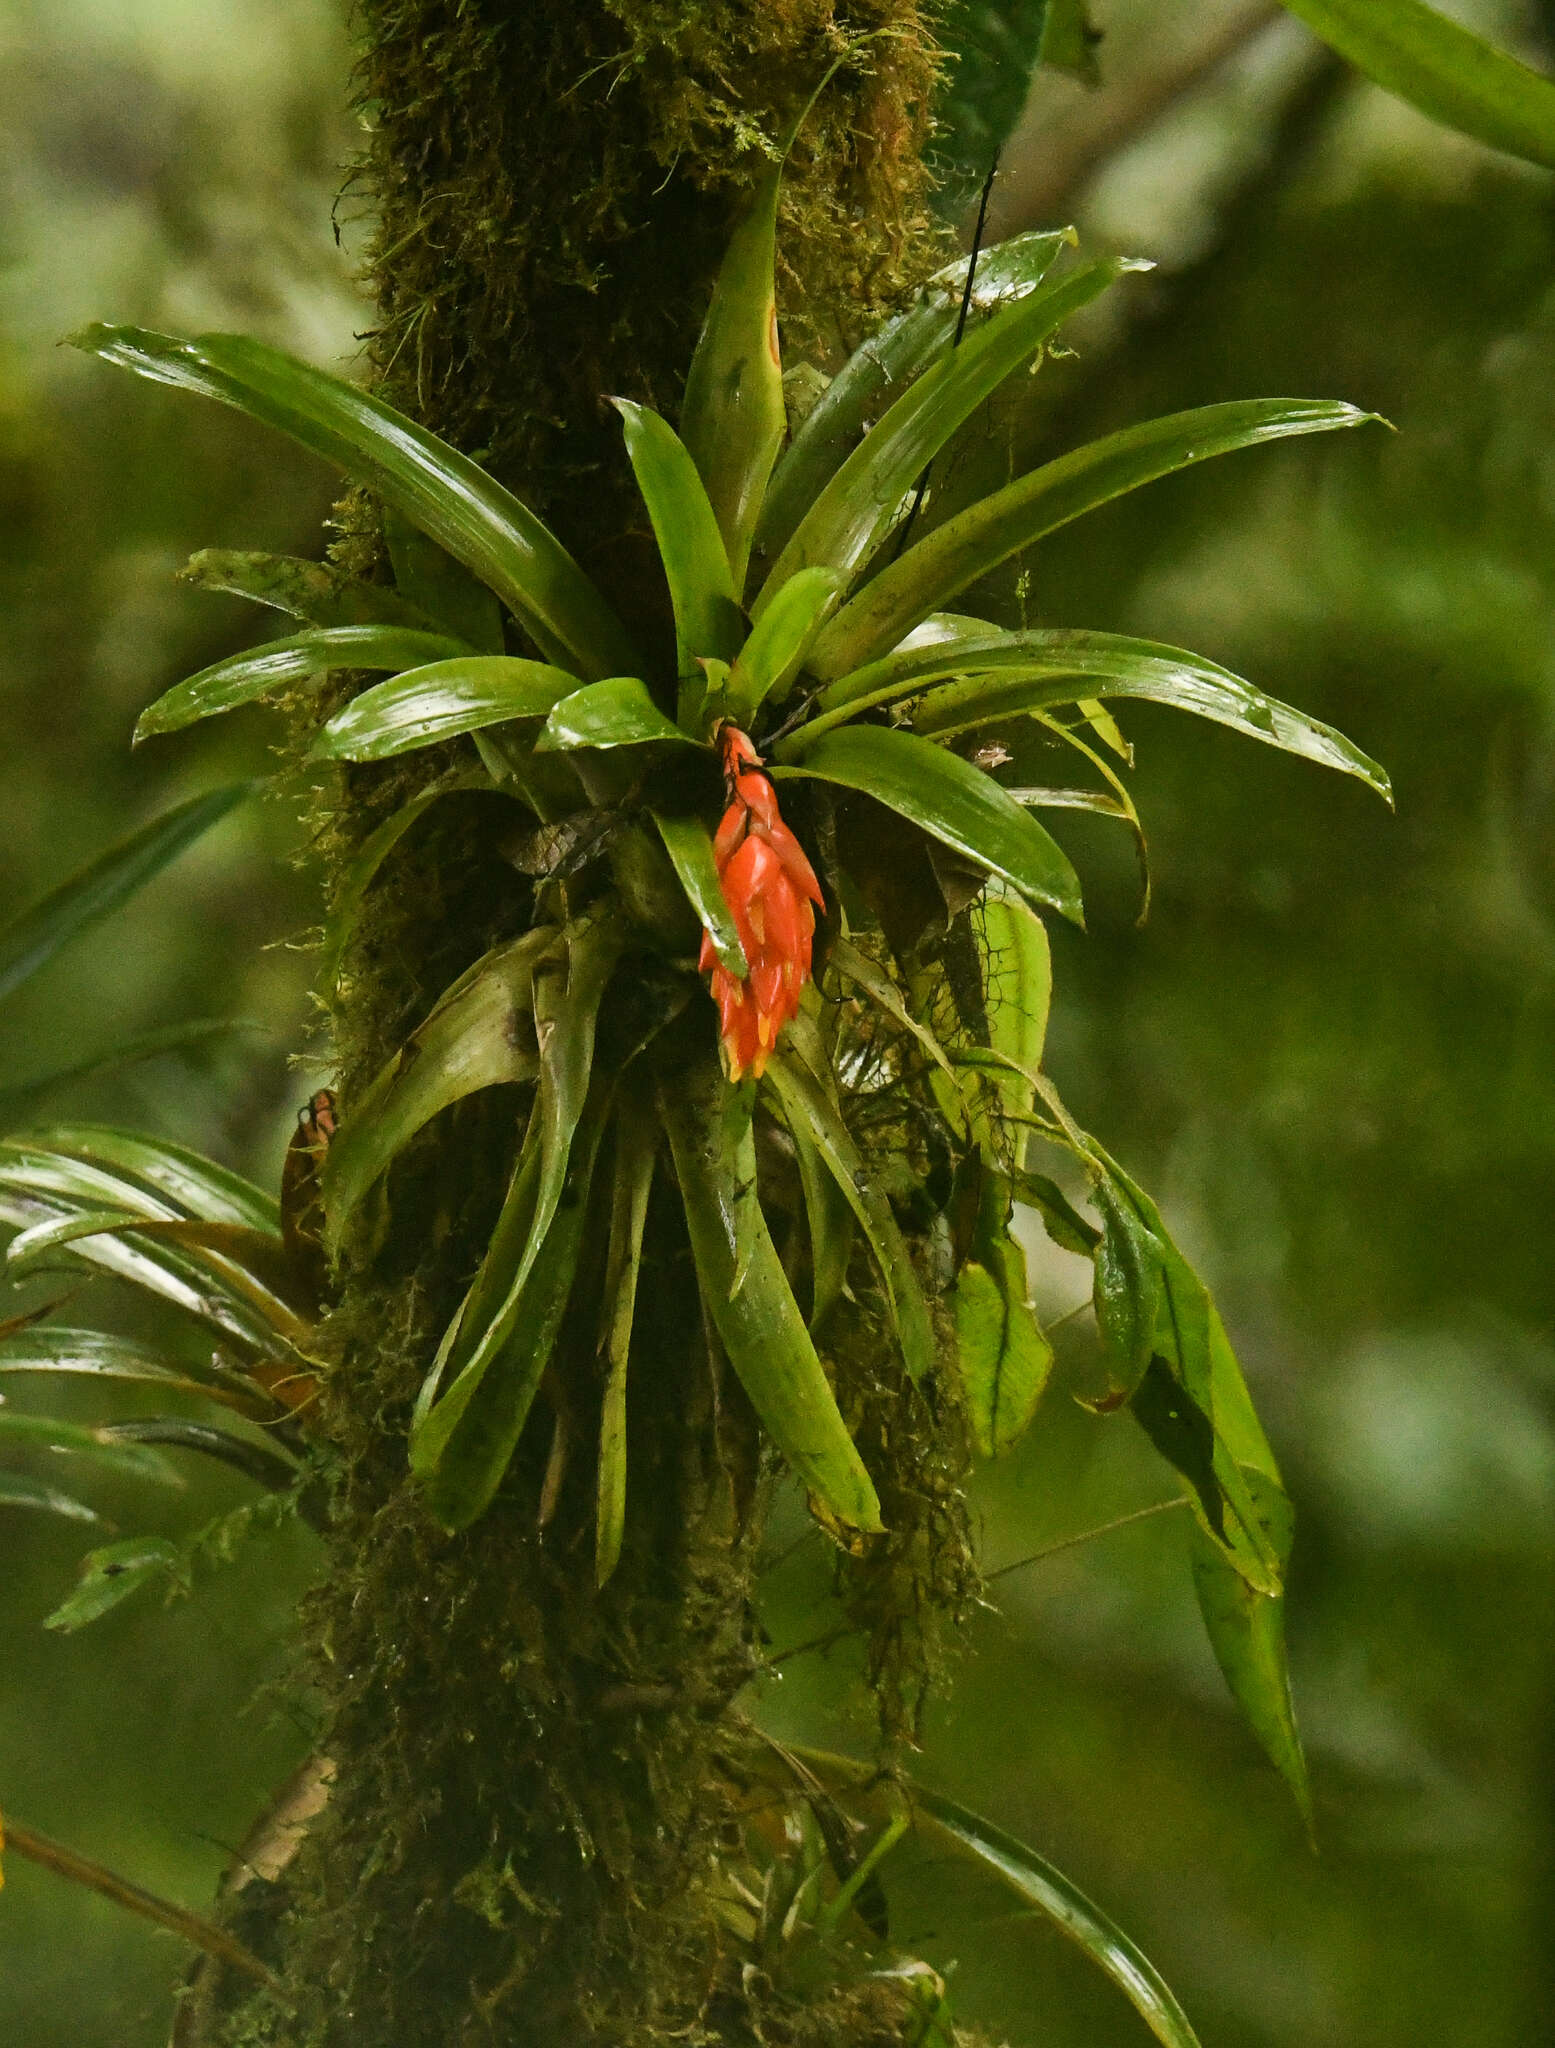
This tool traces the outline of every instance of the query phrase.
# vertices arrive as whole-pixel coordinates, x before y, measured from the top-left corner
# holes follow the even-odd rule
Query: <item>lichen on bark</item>
[[[234,2004],[216,2039],[300,2048],[452,2048],[453,2043],[894,2042],[908,2032],[906,1994],[885,1984],[839,1984],[804,2001],[742,1982],[711,1931],[709,1891],[739,1795],[716,1759],[757,1658],[749,1595],[768,1472],[742,1392],[711,1372],[681,1227],[668,1204],[651,1209],[631,1391],[629,1512],[621,1566],[602,1595],[592,1588],[590,1448],[558,1391],[550,1429],[535,1415],[496,1507],[464,1535],[448,1538],[429,1519],[405,1469],[409,1409],[436,1341],[475,1264],[516,1144],[514,1091],[492,1090],[449,1114],[396,1172],[390,1202],[348,1247],[322,1416],[337,1475],[329,1571],[306,1611],[308,1655],[336,1775],[332,1799],[279,1886],[245,1891],[249,1930],[291,1986],[294,2015],[261,1998]],[[371,373],[390,400],[481,459],[543,515],[629,615],[653,611],[652,557],[605,393],[645,400],[672,416],[730,217],[830,65],[838,67],[795,142],[785,181],[780,292],[787,342],[823,359],[943,256],[921,155],[937,58],[925,5],[906,0],[359,0],[360,92],[369,140],[347,192],[373,213]],[[501,805],[471,794],[444,801],[396,858],[351,949],[333,1017],[345,1105],[454,975],[530,916],[528,884],[500,854]],[[921,1404],[890,1441],[866,1314],[840,1389],[886,1462],[932,1443],[933,1458],[890,1482],[904,1536],[852,1588],[900,1734],[922,1675],[913,1599],[963,1593],[960,1558],[957,1445]],[[354,769],[317,796],[323,856],[336,877],[366,832],[436,764]],[[358,499],[344,507],[338,554],[370,572],[379,551],[374,509]],[[534,1514],[555,1437],[574,1427],[547,1527]]]

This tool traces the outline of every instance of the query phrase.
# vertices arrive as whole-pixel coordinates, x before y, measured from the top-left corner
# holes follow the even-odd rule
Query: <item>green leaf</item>
[[[984,1009],[988,1024],[990,1048],[1006,1056],[1012,1064],[989,1079],[1003,1117],[1028,1117],[1035,1090],[1018,1068],[1039,1069],[1045,1042],[1052,988],[1052,970],[1049,943],[1043,922],[1022,899],[993,882],[985,892],[980,912],[982,956],[985,964]]]
[[[540,521],[475,463],[371,394],[261,342],[240,335],[207,335],[187,341],[137,328],[92,325],[70,338],[73,345],[150,379],[215,399],[282,431],[377,492],[490,587],[514,612],[548,658],[571,657],[585,676],[602,676],[632,668],[636,659],[623,627],[596,587]]]
[[[1022,1436],[1032,1420],[1051,1371],[1054,1353],[1029,1304],[1024,1255],[1018,1243],[1005,1232],[982,1250],[985,1263],[969,1260],[958,1273],[952,1293],[959,1367],[974,1448],[984,1458],[1001,1457]]]
[[[656,1159],[656,1133],[651,1115],[640,1101],[633,1097],[623,1102],[618,1116],[610,1240],[603,1296],[604,1326],[602,1341],[606,1372],[601,1408],[596,1518],[596,1585],[603,1586],[613,1574],[620,1557],[624,1529],[627,1477],[626,1403],[628,1365],[644,1230]]]
[[[733,1287],[741,1251],[736,1224],[742,1182],[738,1154],[723,1108],[729,1091],[714,1056],[705,1054],[662,1076],[658,1088],[659,1111],[670,1142],[705,1307],[760,1420],[800,1480],[840,1524],[867,1532],[881,1529],[878,1498],[845,1425],[774,1248],[758,1201],[749,1202],[754,1236],[742,1285]]]
[[[335,885],[320,949],[319,981],[325,989],[333,988],[339,977],[342,959],[357,923],[366,894],[383,865],[403,837],[438,799],[451,793],[488,788],[487,776],[484,771],[456,773],[419,792],[396,810],[366,837]]]
[[[186,1370],[169,1364],[163,1356],[126,1337],[97,1330],[53,1325],[19,1330],[0,1337],[0,1374],[34,1373],[114,1379],[210,1393],[235,1377],[218,1368]]]
[[[44,1074],[0,1088],[0,1133],[35,1113],[39,1103],[49,1095],[70,1084],[120,1070],[146,1060],[197,1050],[239,1033],[267,1035],[267,1027],[248,1019],[204,1019],[163,1027],[132,1036],[107,1049]]]
[[[840,578],[829,568],[817,567],[799,571],[779,588],[738,655],[726,685],[725,700],[726,715],[739,727],[747,727],[756,711],[769,696],[781,702],[822,625],[840,587]]]
[[[863,437],[868,423],[880,417],[898,393],[951,345],[960,316],[969,259],[962,256],[931,277],[919,302],[881,327],[849,358],[800,427],[773,474],[757,530],[757,547],[770,560],[782,551],[804,514]],[[979,253],[968,316],[977,321],[1037,288],[1063,248],[1074,246],[1074,230],[1022,234]]]
[[[1359,426],[1378,417],[1337,402],[1275,399],[1227,402],[1148,421],[1103,438],[1037,468],[952,517],[883,570],[829,622],[811,653],[809,667],[823,681],[831,681],[882,656],[919,622],[999,564],[1044,535],[1131,490],[1200,461],[1278,438]]]
[[[1067,858],[1046,831],[985,774],[969,762],[917,736],[886,727],[856,726],[829,732],[805,751],[802,763],[773,768],[774,779],[800,774],[864,792],[909,819],[935,838],[1003,878],[1032,901],[1050,905],[1075,922],[1083,925],[1079,883]]]
[[[1138,1386],[1151,1359],[1163,1288],[1163,1251],[1159,1242],[1132,1205],[1105,1175],[1096,1177],[1092,1195],[1102,1219],[1102,1234],[1094,1252],[1093,1299],[1098,1333],[1121,1390],[1132,1393]]]
[[[712,839],[705,825],[697,817],[673,816],[655,809],[651,814],[691,907],[710,935],[720,963],[740,980],[748,976],[748,964],[735,920],[727,904],[713,854]]]
[[[0,1408],[0,1446],[42,1450],[85,1458],[109,1472],[166,1485],[181,1485],[179,1477],[156,1451],[136,1445],[116,1443],[106,1438],[102,1430],[53,1417],[38,1415],[22,1415]]]
[[[947,0],[936,21],[936,38],[950,60],[935,109],[935,131],[930,143],[931,159],[948,189],[938,194],[942,212],[955,219],[1014,130],[1025,105],[1049,13],[1049,0]]]
[[[1109,259],[1088,266],[1056,284],[1045,285],[1003,308],[956,350],[943,356],[897,399],[828,482],[799,523],[772,570],[752,613],[757,621],[785,581],[807,566],[833,569],[845,586],[853,581],[902,514],[906,498],[925,467],[976,408],[1050,337],[1063,321],[1109,286],[1129,265],[1125,259]]]
[[[321,1184],[327,1219],[326,1246],[332,1255],[338,1248],[345,1225],[370,1189],[413,1136],[450,1104],[486,1087],[535,1079],[538,1069],[537,1054],[525,1036],[532,1005],[531,982],[537,960],[555,936],[548,928],[539,928],[486,954],[442,996],[430,1015],[375,1078],[359,1101],[351,1103],[325,1156]]]
[[[1165,2048],[1200,2048],[1199,2041],[1178,2002],[1145,1955],[1060,1872],[1027,1845],[942,1794],[915,1783],[910,1790],[915,1811],[995,1875],[1078,1946],[1123,1992]]]
[[[1313,1819],[1306,1765],[1295,1717],[1285,1645],[1283,1597],[1256,1593],[1226,1558],[1224,1551],[1194,1522],[1190,1534],[1190,1556],[1195,1589],[1206,1630],[1224,1678],[1261,1746],[1291,1789],[1310,1832]],[[1284,1574],[1290,1554],[1295,1522],[1291,1504],[1278,1480],[1249,1466],[1243,1471],[1255,1511]]]
[[[311,759],[385,760],[463,734],[516,719],[544,717],[558,700],[577,689],[577,676],[559,668],[514,657],[466,655],[412,670],[360,693],[323,727],[312,745]]]
[[[436,542],[418,530],[391,505],[383,507],[383,531],[397,590],[404,599],[460,643],[458,650],[500,655],[506,651],[502,610],[494,592]]]
[[[96,1511],[72,1496],[48,1484],[18,1472],[0,1471],[0,1508],[16,1508],[51,1513],[66,1519],[89,1522],[102,1520]]]
[[[685,732],[659,710],[641,678],[621,675],[575,690],[554,706],[537,745],[537,751],[613,747],[665,741],[684,746],[693,744]]]
[[[952,1085],[953,1099],[961,1100],[960,1078],[939,1041],[922,1023],[911,1015],[885,969],[858,949],[848,940],[839,938],[832,945],[827,964],[866,993],[873,1002],[914,1038]]]
[[[695,463],[674,430],[657,413],[623,399],[613,400],[624,421],[627,451],[651,522],[669,586],[676,628],[678,674],[688,676],[701,656],[731,661],[746,632],[723,535]]]
[[[187,1577],[187,1562],[178,1547],[163,1537],[135,1537],[91,1551],[82,1561],[80,1578],[74,1591],[44,1620],[43,1627],[68,1634],[95,1620],[147,1585],[161,1581],[180,1585]]]
[[[227,1168],[175,1142],[104,1125],[60,1123],[27,1134],[24,1142],[30,1154],[53,1154],[55,1171],[68,1175],[73,1161],[86,1173],[77,1198],[91,1201],[93,1189],[106,1187],[90,1177],[100,1172],[111,1176],[116,1200],[131,1186],[156,1195],[194,1218],[215,1223],[228,1223],[279,1236],[279,1205],[275,1196]],[[49,1183],[61,1192],[74,1185],[67,1180]]]
[[[1498,149],[1555,169],[1555,83],[1420,0],[1285,0],[1286,7],[1366,75],[1437,121]]]
[[[363,625],[320,629],[263,644],[205,668],[162,694],[141,714],[132,737],[136,744],[151,736],[175,731],[254,701],[283,686],[339,668],[404,670],[468,653],[461,642],[444,635],[383,626]]]
[[[0,999],[49,962],[67,944],[113,912],[246,797],[256,785],[248,782],[228,785],[189,800],[155,818],[85,866],[0,931]]]
[[[326,564],[264,552],[210,548],[194,553],[178,578],[199,588],[236,595],[287,613],[319,628],[371,625],[431,631],[434,621],[386,587],[359,581]]]
[[[727,247],[687,377],[681,420],[681,437],[706,488],[726,548],[734,591],[742,591],[751,543],[766,487],[786,430],[775,296],[775,249],[780,170],[776,166],[763,176]]]
[[[1096,48],[1103,36],[1090,22],[1088,0],[1047,0],[1038,57],[1039,63],[1045,67],[1066,72],[1090,86],[1100,85],[1101,75],[1096,56]]]
[[[808,1139],[835,1180],[869,1243],[884,1289],[907,1373],[916,1381],[926,1376],[934,1366],[935,1344],[929,1313],[909,1252],[887,1200],[871,1178],[855,1142],[821,1084],[798,1057],[780,1047],[769,1063],[766,1076],[792,1134]]]
[[[853,1249],[855,1225],[853,1210],[838,1181],[821,1156],[819,1149],[803,1125],[790,1129],[804,1199],[811,1258],[811,1298],[808,1328],[817,1331],[843,1292]]]
[[[180,1416],[153,1416],[102,1424],[96,1433],[103,1442],[115,1445],[151,1445],[196,1451],[239,1472],[272,1491],[286,1492],[295,1484],[300,1469],[296,1462],[271,1449],[267,1443]]]

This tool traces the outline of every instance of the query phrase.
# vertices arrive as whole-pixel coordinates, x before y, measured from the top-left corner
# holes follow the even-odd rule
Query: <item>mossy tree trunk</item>
[[[405,1470],[408,1412],[439,1331],[467,1282],[514,1150],[515,1100],[501,1089],[467,1103],[395,1176],[390,1211],[350,1249],[325,1414],[339,1470],[330,1570],[309,1611],[310,1660],[336,1780],[328,1808],[278,1886],[245,1894],[247,1927],[293,1989],[295,2016],[262,1997],[228,2013],[218,2039],[341,2048],[755,2039],[748,1993],[714,1935],[707,1894],[729,1796],[713,1759],[754,1658],[748,1594],[764,1476],[742,1397],[710,1371],[692,1272],[675,1216],[651,1213],[642,1299],[653,1322],[632,1385],[629,1514],[622,1564],[603,1595],[592,1589],[592,1454],[586,1432],[555,1458],[569,1418],[536,1415],[498,1503],[467,1535],[449,1539],[429,1521]],[[372,136],[353,190],[376,210],[374,369],[391,400],[481,458],[543,515],[629,614],[661,603],[607,393],[645,400],[672,416],[731,214],[833,59],[842,61],[794,148],[785,201],[785,334],[819,354],[856,332],[933,254],[921,154],[935,55],[921,0],[362,0],[361,93]],[[444,803],[356,944],[337,1019],[345,1104],[453,975],[528,917],[527,883],[501,851],[512,808],[474,795]],[[766,2013],[762,2039],[841,2043],[902,2038],[902,2011],[892,1994],[857,1990]],[[337,865],[428,766],[360,770],[320,796]],[[377,549],[372,507],[353,507],[341,546],[361,563]]]

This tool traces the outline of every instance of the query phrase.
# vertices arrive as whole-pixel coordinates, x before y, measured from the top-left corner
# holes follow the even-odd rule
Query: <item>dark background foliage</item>
[[[928,1731],[927,1773],[1048,1852],[1133,1932],[1182,1996],[1209,2048],[1406,2048],[1426,2038],[1497,2048],[1549,2034],[1555,1679],[1548,1642],[1555,1479],[1555,1357],[1546,1227],[1555,1195],[1555,674],[1551,667],[1555,220],[1548,177],[1444,135],[1323,59],[1300,30],[1223,1],[1099,0],[1104,88],[1039,79],[995,196],[1001,231],[1075,217],[1087,241],[1158,258],[1031,386],[1002,435],[1053,448],[1150,412],[1265,391],[1348,398],[1384,411],[1398,431],[1240,457],[1158,486],[1049,543],[999,599],[1036,617],[1181,640],[1343,726],[1393,771],[1399,808],[1221,732],[1132,711],[1156,900],[1142,931],[1131,848],[1100,819],[1059,824],[1089,884],[1090,936],[1059,935],[1050,1065],[1077,1112],[1150,1185],[1218,1290],[1302,1514],[1291,1603],[1292,1659],[1318,1796],[1319,1856],[1226,1700],[1193,1614],[1176,1516],[1148,1520],[999,1579]],[[232,418],[107,374],[50,344],[88,316],[252,329],[325,362],[349,359],[361,315],[329,216],[350,136],[345,33],[333,0],[5,1],[0,11],[0,505],[7,769],[0,878],[14,905],[178,794],[268,765],[277,730],[256,711],[128,755],[133,712],[170,681],[252,637],[242,606],[171,581],[198,545],[314,547],[331,479]],[[78,1535],[5,1509],[0,1806],[168,1893],[200,1904],[259,1801],[307,1745],[306,1706],[276,1684],[311,1555],[299,1535],[258,1543],[180,1607],[130,1606],[79,1637],[38,1630],[70,1580]],[[264,1029],[61,1096],[57,1108],[157,1127],[273,1181],[293,1106],[314,1086],[307,855],[284,797],[239,815],[8,1008],[0,1081],[19,1080],[115,1034],[195,1015],[249,1017]],[[48,2048],[157,2044],[182,1957],[172,1943],[13,1857],[0,1913],[7,2037]],[[928,1870],[905,1937],[958,1964],[957,2002],[1014,2043],[1127,2047],[1142,2025],[1056,1936]],[[1091,1420],[1057,1384],[1029,1442],[979,1482],[977,1507],[993,1567],[1162,1497],[1161,1475],[1128,1422]],[[866,1726],[847,1649],[786,1661],[763,1702],[773,1726],[843,1743]],[[828,1630],[829,1569],[797,1515],[776,1537],[764,1618],[778,1652]],[[170,1533],[203,1522],[230,1498],[208,1481],[154,1510]],[[1078,1301],[1078,1264],[1050,1252],[1033,1269],[1052,1314]],[[1537,32],[1535,9],[1462,9],[1503,37]],[[97,1503],[129,1529],[147,1520],[130,1496]]]

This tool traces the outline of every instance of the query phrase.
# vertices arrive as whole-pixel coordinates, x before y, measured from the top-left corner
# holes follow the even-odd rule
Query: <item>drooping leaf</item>
[[[191,1450],[228,1466],[270,1490],[284,1492],[295,1484],[300,1467],[264,1442],[185,1417],[152,1415],[99,1425],[96,1433],[100,1440],[111,1445],[145,1445]]]
[[[808,1328],[817,1331],[843,1292],[854,1242],[855,1217],[848,1199],[803,1125],[790,1131],[804,1199],[811,1257],[811,1296]]]
[[[811,567],[788,579],[774,596],[738,654],[724,691],[724,715],[741,728],[748,726],[757,710],[769,696],[780,702],[821,627],[840,586],[840,578],[828,567]]]
[[[1275,399],[1232,401],[1141,423],[1087,445],[1035,469],[948,520],[890,564],[833,617],[812,649],[808,665],[819,678],[830,682],[886,655],[917,623],[1009,557],[1042,536],[1133,489],[1208,458],[1280,438],[1362,425],[1378,416],[1335,402]]]
[[[331,1255],[338,1249],[344,1228],[364,1197],[416,1132],[450,1104],[486,1087],[535,1079],[539,1060],[526,1025],[532,1009],[531,979],[537,962],[555,935],[543,926],[489,952],[447,991],[425,1021],[350,1108],[323,1159],[321,1186],[327,1219],[326,1246]]]
[[[55,1374],[132,1381],[223,1397],[233,1387],[237,1377],[219,1366],[191,1368],[170,1364],[162,1354],[117,1333],[48,1324],[0,1336],[0,1376],[16,1373]]]
[[[828,482],[801,519],[774,566],[752,611],[758,621],[786,580],[808,566],[830,567],[845,585],[852,583],[900,516],[907,497],[924,468],[977,407],[1073,314],[1111,284],[1129,266],[1123,258],[1093,263],[1054,284],[1047,284],[1003,307],[956,350],[945,354],[897,399]]]
[[[72,1161],[91,1172],[108,1172],[119,1189],[126,1182],[163,1198],[192,1218],[217,1223],[228,1223],[275,1235],[279,1233],[279,1206],[275,1197],[242,1176],[173,1141],[99,1124],[59,1123],[28,1133],[24,1142],[30,1153],[52,1153],[61,1171],[68,1173]],[[94,1183],[88,1178],[77,1191],[79,1198],[90,1200]]]
[[[773,778],[802,774],[863,792],[903,815],[938,840],[1006,880],[1030,900],[1052,906],[1077,923],[1083,923],[1079,884],[1069,861],[1047,832],[989,777],[971,763],[915,735],[884,727],[855,725],[827,733],[805,750],[802,761],[773,767]]]
[[[783,550],[802,516],[863,437],[868,422],[879,417],[906,385],[951,346],[964,300],[969,258],[962,256],[934,275],[916,305],[886,323],[848,359],[802,424],[775,468],[758,523],[757,545],[769,561]],[[1062,249],[1075,245],[1074,230],[1024,233],[980,252],[967,314],[979,322],[1008,302],[1026,295],[1041,283]]]
[[[36,1113],[38,1106],[50,1095],[71,1084],[121,1070],[129,1066],[173,1054],[191,1053],[242,1033],[263,1034],[267,1027],[251,1019],[200,1019],[137,1033],[95,1054],[0,1089],[0,1133]]]
[[[540,520],[472,461],[371,394],[259,341],[237,335],[207,335],[188,341],[136,328],[93,325],[71,338],[73,345],[158,382],[210,397],[278,429],[375,490],[489,586],[511,608],[548,658],[571,657],[586,677],[622,672],[636,665],[630,642],[604,597]]]
[[[320,983],[325,988],[333,987],[339,976],[342,959],[358,920],[367,893],[383,865],[403,837],[442,796],[488,786],[484,771],[453,774],[423,790],[397,809],[366,837],[335,885],[320,949]]]
[[[936,24],[936,35],[951,60],[936,108],[936,134],[931,144],[932,158],[948,181],[950,199],[959,211],[1011,135],[1024,108],[1053,0],[949,0]]]
[[[44,1619],[43,1627],[69,1634],[104,1615],[143,1587],[158,1583],[182,1583],[187,1573],[187,1559],[174,1543],[159,1537],[135,1537],[96,1549],[82,1559],[78,1584],[69,1596]]]
[[[605,1279],[602,1342],[606,1373],[601,1405],[596,1517],[596,1584],[602,1586],[611,1578],[619,1560],[624,1531],[627,1479],[626,1400],[628,1367],[644,1230],[656,1159],[656,1131],[650,1110],[636,1097],[626,1098],[618,1113],[610,1240]]]
[[[769,1063],[766,1075],[792,1134],[804,1134],[830,1172],[862,1229],[878,1268],[907,1372],[916,1381],[932,1370],[936,1351],[928,1309],[907,1247],[886,1199],[870,1176],[862,1156],[834,1104],[801,1058],[780,1047]]]
[[[652,817],[692,909],[711,936],[719,962],[739,979],[746,979],[749,969],[736,923],[725,898],[713,853],[711,836],[699,817],[676,816],[654,809]]]
[[[1102,1219],[1102,1234],[1094,1253],[1094,1307],[1098,1333],[1121,1392],[1132,1393],[1138,1386],[1152,1357],[1163,1286],[1163,1251],[1153,1233],[1107,1176],[1098,1176],[1093,1184],[1093,1199]]]
[[[326,564],[264,552],[210,548],[194,553],[178,578],[199,588],[237,595],[291,615],[317,627],[376,625],[423,630],[433,630],[434,621],[387,587],[355,580]]]
[[[0,930],[0,998],[4,997],[52,959],[68,943],[108,916],[245,798],[256,785],[247,782],[228,785],[189,800],[160,815],[99,856]]]
[[[1023,899],[993,882],[986,890],[980,910],[982,956],[985,963],[984,1009],[989,1029],[989,1045],[1012,1063],[989,1078],[1003,1117],[1025,1117],[1030,1115],[1034,1090],[1018,1068],[1040,1068],[1053,985],[1049,942],[1042,921]]]
[[[1024,1255],[1018,1243],[1006,1231],[981,1249],[981,1260],[969,1260],[958,1273],[952,1294],[959,1368],[974,1447],[981,1457],[996,1458],[1009,1450],[1028,1428],[1052,1370],[1054,1352],[1028,1301]]]
[[[1498,149],[1555,169],[1555,83],[1422,0],[1284,0],[1287,7],[1343,56],[1379,84],[1437,121]]]
[[[688,676],[701,656],[732,661],[745,632],[724,535],[695,463],[672,427],[655,412],[620,398],[613,402],[623,418],[628,455],[651,522],[669,586],[676,628],[678,674]]]
[[[780,171],[776,165],[762,177],[728,244],[688,374],[681,417],[681,436],[705,487],[723,537],[735,592],[743,591],[752,536],[786,426],[775,295],[775,250]]]
[[[318,629],[266,643],[212,665],[172,687],[143,711],[134,730],[134,741],[179,730],[204,719],[224,713],[262,697],[280,687],[340,668],[405,670],[465,655],[469,651],[460,641],[446,635],[381,625],[357,625]]]
[[[554,705],[537,745],[537,751],[613,747],[666,741],[684,746],[692,743],[685,732],[656,707],[645,683],[638,677],[621,675],[575,690]]]
[[[0,1446],[43,1450],[92,1463],[110,1473],[172,1486],[182,1484],[178,1475],[155,1450],[130,1443],[117,1443],[106,1437],[101,1429],[49,1416],[17,1413],[0,1407]]]
[[[1199,2040],[1176,1998],[1144,1954],[1063,1874],[1027,1845],[942,1794],[914,1782],[910,1792],[915,1810],[995,1876],[1075,1943],[1125,1994],[1164,2048],[1200,2048]]]
[[[0,1470],[0,1509],[13,1508],[49,1513],[71,1520],[93,1523],[102,1519],[95,1510],[60,1489],[20,1472]]]
[[[468,655],[414,669],[358,694],[320,730],[311,750],[315,759],[384,760],[478,729],[522,718],[543,718],[557,701],[577,689],[577,677],[567,670],[514,657]]]
[[[754,1213],[753,1241],[742,1284],[733,1290],[741,1250],[736,1222],[740,1184],[737,1155],[723,1111],[727,1088],[714,1056],[705,1053],[662,1077],[657,1093],[660,1115],[669,1138],[706,1310],[762,1423],[803,1484],[835,1519],[849,1530],[874,1531],[881,1527],[878,1498],[842,1417],[780,1263],[758,1201],[743,1205]]]

